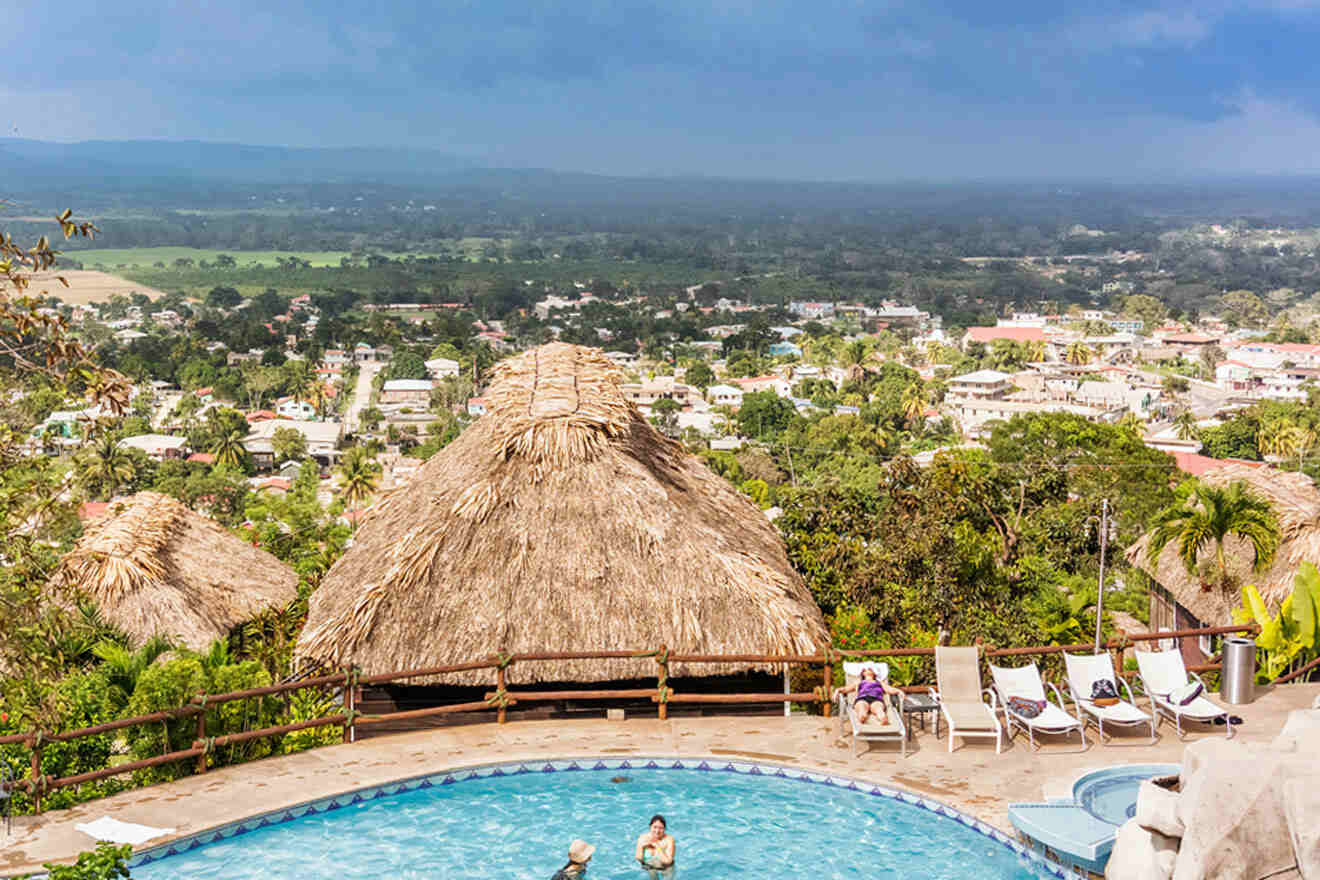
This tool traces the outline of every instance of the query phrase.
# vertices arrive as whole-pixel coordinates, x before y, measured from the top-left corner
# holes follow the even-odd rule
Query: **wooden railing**
[[[207,772],[207,756],[219,747],[326,726],[343,725],[343,742],[354,742],[357,725],[371,725],[450,714],[495,711],[497,723],[506,723],[508,706],[531,702],[648,699],[657,705],[658,717],[665,720],[669,703],[743,704],[796,703],[818,704],[825,715],[830,715],[835,665],[846,658],[905,658],[934,656],[935,648],[902,648],[856,651],[828,648],[811,655],[739,654],[718,655],[670,654],[665,646],[653,651],[598,651],[509,654],[462,663],[362,676],[353,670],[280,684],[220,694],[200,694],[181,707],[54,734],[40,730],[0,737],[0,746],[21,744],[30,751],[30,775],[15,784],[30,795],[35,811],[40,813],[42,797],[48,792],[171,763],[193,760],[195,773]],[[66,777],[45,777],[41,770],[44,743],[70,741],[142,725],[175,721],[193,716],[197,717],[196,737],[188,748]],[[514,665],[552,660],[655,659],[657,686],[644,688],[553,690],[507,689],[507,669]],[[820,686],[804,692],[744,693],[678,693],[669,687],[669,666],[675,663],[690,665],[736,663],[821,666]],[[343,711],[309,720],[211,737],[206,730],[206,709],[234,701],[288,693],[309,688],[327,688],[341,691]],[[494,688],[481,700],[371,715],[355,711],[358,687],[475,670],[494,670]],[[1108,640],[1101,647],[1116,654],[1115,668],[1122,671],[1121,651],[1141,642],[1259,631],[1255,624],[1156,633]],[[1094,642],[1011,648],[980,645],[984,656],[992,659],[1093,651]],[[1221,667],[1216,663],[1188,666],[1191,671],[1215,671]],[[927,685],[906,687],[906,691],[927,690]]]

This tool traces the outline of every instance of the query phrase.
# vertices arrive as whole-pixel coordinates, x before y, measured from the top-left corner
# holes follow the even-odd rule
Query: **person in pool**
[[[568,856],[569,862],[557,872],[550,880],[574,880],[585,877],[588,865],[596,848],[581,839],[573,841],[570,846]]]
[[[888,724],[888,695],[900,693],[899,689],[892,686],[886,681],[879,680],[874,667],[866,666],[862,670],[858,681],[854,684],[839,689],[838,693],[848,693],[856,691],[857,695],[853,708],[858,724],[865,723],[870,716],[877,716],[882,724]]]
[[[666,821],[662,815],[656,814],[651,818],[648,830],[638,837],[635,858],[652,877],[659,876],[661,871],[666,871],[665,877],[672,876],[671,870],[674,864],[676,853],[676,843],[674,837],[668,834]]]

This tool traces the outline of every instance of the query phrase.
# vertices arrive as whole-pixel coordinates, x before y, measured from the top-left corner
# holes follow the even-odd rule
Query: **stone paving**
[[[50,861],[68,861],[94,843],[73,826],[102,816],[176,830],[173,835],[152,840],[148,847],[246,817],[360,788],[464,766],[491,762],[604,756],[710,757],[790,764],[900,787],[943,801],[1012,833],[1006,812],[1009,802],[1041,799],[1043,791],[1065,790],[1072,779],[1088,769],[1120,763],[1179,762],[1184,745],[1166,721],[1154,746],[1141,732],[1121,731],[1108,745],[1096,745],[1094,728],[1087,730],[1091,748],[1081,753],[1076,735],[1068,739],[1046,737],[1042,750],[1033,753],[1021,734],[998,756],[991,740],[972,739],[947,752],[948,738],[918,727],[905,760],[894,743],[877,743],[854,759],[850,739],[841,733],[838,718],[796,715],[659,719],[533,721],[460,726],[378,738],[230,767],[36,816],[15,817],[13,830],[0,852],[0,876],[20,876]],[[1265,690],[1252,704],[1232,709],[1246,719],[1238,734],[1245,742],[1269,742],[1281,728],[1290,710],[1311,707],[1320,685],[1292,685]],[[1189,740],[1223,735],[1222,729],[1200,726]]]

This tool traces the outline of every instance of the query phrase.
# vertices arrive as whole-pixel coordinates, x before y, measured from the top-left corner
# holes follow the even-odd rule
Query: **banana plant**
[[[1285,674],[1295,662],[1308,660],[1320,652],[1320,573],[1314,564],[1307,562],[1301,565],[1295,578],[1293,591],[1281,604],[1277,615],[1271,616],[1257,588],[1253,584],[1243,588],[1243,607],[1233,611],[1235,623],[1257,623],[1262,628],[1256,644],[1265,653],[1264,662],[1258,670],[1258,681],[1265,683]]]

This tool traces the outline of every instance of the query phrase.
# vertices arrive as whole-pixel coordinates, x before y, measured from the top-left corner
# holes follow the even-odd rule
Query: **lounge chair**
[[[907,733],[903,719],[902,704],[902,694],[888,696],[892,701],[887,712],[888,724],[882,724],[873,717],[868,717],[865,723],[859,723],[852,708],[856,698],[854,693],[836,693],[841,730],[846,733],[847,725],[851,727],[854,757],[858,754],[858,740],[873,741],[896,740],[900,743],[901,756],[906,757]],[[857,683],[865,667],[870,666],[875,669],[878,680],[886,681],[888,677],[888,665],[884,663],[845,662],[843,666],[845,675],[845,685],[851,686]]]
[[[1199,676],[1186,670],[1180,650],[1175,649],[1167,651],[1136,651],[1140,679],[1157,717],[1166,715],[1173,720],[1180,740],[1184,737],[1182,720],[1187,719],[1211,724],[1216,718],[1223,718],[1227,737],[1232,738],[1234,724],[1229,723],[1229,714],[1204,696],[1198,696],[1184,706],[1170,699],[1170,694],[1194,680],[1201,684],[1205,693],[1204,683]]]
[[[938,700],[941,712],[949,728],[949,752],[953,751],[955,737],[995,737],[996,754],[1002,751],[1002,728],[991,705],[985,702],[984,697],[989,691],[980,689],[979,653],[977,647],[960,647],[936,646],[935,651],[938,692],[932,688],[931,694]]]
[[[1100,741],[1105,743],[1104,725],[1127,727],[1138,727],[1144,724],[1150,727],[1152,745],[1156,740],[1156,731],[1158,720],[1153,711],[1148,713],[1137,708],[1130,686],[1122,676],[1116,675],[1111,657],[1106,653],[1090,655],[1076,655],[1064,653],[1070,696],[1079,713],[1077,718],[1085,724],[1088,720],[1097,726]],[[1101,680],[1113,681],[1116,687],[1126,691],[1128,698],[1106,706],[1097,705],[1091,698],[1094,683]]]
[[[1063,709],[1063,699],[1057,687],[1048,683],[1055,696],[1055,702],[1050,702],[1046,695],[1045,685],[1034,662],[1026,666],[1013,668],[990,666],[994,684],[993,697],[997,697],[997,707],[1003,711],[1010,741],[1013,737],[1015,726],[1027,731],[1032,750],[1040,749],[1035,740],[1036,733],[1063,734],[1078,732],[1082,742],[1081,752],[1090,746],[1085,736],[1083,722]],[[1030,717],[1013,708],[1009,701],[1010,697],[1018,697],[1044,704],[1037,715]]]

